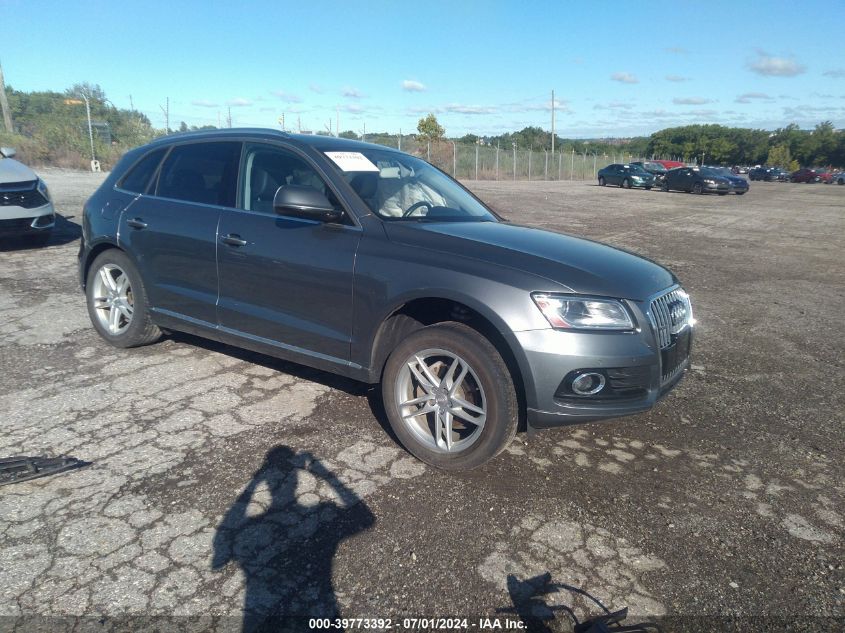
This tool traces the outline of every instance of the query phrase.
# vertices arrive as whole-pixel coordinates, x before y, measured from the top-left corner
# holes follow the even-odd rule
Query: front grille
[[[0,191],[0,207],[7,206],[15,206],[28,209],[40,207],[48,203],[47,199],[34,187],[32,189],[9,191],[8,190]]]
[[[673,379],[682,368],[687,360],[689,352],[692,318],[691,304],[688,295],[681,288],[676,288],[654,299],[650,306],[650,314],[661,353],[661,378],[664,383]]]

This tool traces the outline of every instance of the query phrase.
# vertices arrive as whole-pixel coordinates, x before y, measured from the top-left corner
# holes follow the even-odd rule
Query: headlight
[[[642,179],[642,177],[638,175],[634,175],[633,174],[632,179],[638,181]]]
[[[50,197],[49,190],[45,182],[39,178],[37,181],[37,189],[44,197],[48,201],[50,201]]]
[[[716,184],[716,181],[712,179],[704,179],[704,181],[703,181],[705,184],[714,185]]]
[[[608,299],[602,299],[580,298],[567,295],[557,295],[536,293],[531,295],[535,303],[554,328],[569,329],[595,329],[630,330],[634,328],[633,320],[624,305],[619,301]]]

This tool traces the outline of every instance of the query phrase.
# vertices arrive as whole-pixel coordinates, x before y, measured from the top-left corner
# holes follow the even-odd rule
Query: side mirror
[[[316,221],[326,223],[336,223],[343,219],[344,212],[335,208],[324,194],[311,187],[295,185],[286,185],[279,188],[275,194],[273,204],[275,212],[280,215]]]
[[[0,153],[4,157],[9,158],[13,158],[16,154],[16,152],[14,148],[6,147],[0,147]]]

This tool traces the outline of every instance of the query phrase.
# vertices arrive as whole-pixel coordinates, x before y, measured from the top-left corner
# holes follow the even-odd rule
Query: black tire
[[[620,186],[627,189],[631,188],[631,184],[629,180],[626,177],[622,182]]]
[[[404,339],[390,354],[383,373],[381,387],[385,411],[395,434],[404,447],[417,458],[442,470],[456,472],[469,470],[478,467],[496,456],[511,442],[517,429],[518,417],[518,403],[512,377],[502,357],[492,343],[468,326],[453,321],[424,327]],[[471,369],[486,400],[486,419],[475,440],[463,450],[453,453],[436,451],[434,446],[427,445],[403,419],[396,393],[402,390],[402,380],[408,359],[427,350],[441,350],[460,357]],[[431,425],[437,412],[425,414],[423,426]]]
[[[746,192],[742,191],[744,192],[735,192],[737,193],[735,194],[740,196],[745,194]]]
[[[720,196],[724,196],[728,194],[728,192],[718,192],[719,197]]]
[[[840,185],[845,185],[845,178],[840,178],[837,180],[837,184]]]
[[[661,191],[665,192],[669,192],[670,189],[669,188],[668,182],[663,182],[660,187]]]
[[[606,186],[606,181],[604,177],[602,176],[601,175],[598,179],[598,182],[599,186]]]
[[[652,188],[652,186],[645,186],[646,191],[647,190],[651,190]]]
[[[117,249],[110,249],[98,255],[89,268],[86,285],[86,300],[89,316],[95,329],[101,337],[114,347],[129,348],[147,345],[158,341],[162,335],[161,331],[151,320],[146,293],[141,276],[134,264],[125,253]],[[94,304],[95,278],[106,264],[118,267],[128,278],[132,309],[132,317],[124,331],[113,335],[101,322]]]
[[[702,183],[694,183],[694,184],[692,188],[692,193],[699,195],[703,193],[703,188],[701,184]]]

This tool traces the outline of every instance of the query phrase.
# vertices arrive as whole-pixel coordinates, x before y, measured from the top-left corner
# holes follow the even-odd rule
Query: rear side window
[[[165,160],[158,181],[157,196],[206,204],[234,207],[237,181],[237,175],[241,146],[240,142],[208,142],[175,146]]]
[[[131,192],[140,193],[145,193],[147,190],[158,166],[165,153],[167,148],[161,148],[148,154],[139,161],[135,165],[123,179],[119,186],[123,189]]]

